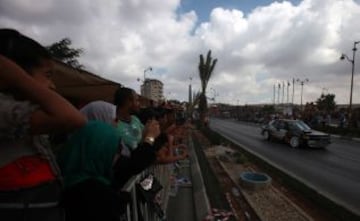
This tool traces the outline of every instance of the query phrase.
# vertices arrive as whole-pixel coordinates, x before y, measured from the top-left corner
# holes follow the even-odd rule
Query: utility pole
[[[300,108],[302,112],[303,109],[303,101],[302,103],[303,97],[303,89],[304,83],[309,82],[309,78],[308,80],[307,78],[303,80],[297,79],[297,82],[299,82],[301,86],[301,105]]]
[[[351,60],[346,54],[342,54],[340,58],[342,60],[346,59],[345,58],[352,64],[351,81],[350,97],[349,106],[349,112],[348,110],[349,115],[349,119],[352,123],[352,104],[353,86],[354,73],[355,67],[355,59],[356,49],[357,51],[356,45],[360,43],[360,41],[355,41],[353,45],[353,50],[352,48],[353,53],[353,57]],[[350,123],[349,122],[349,127],[351,127]]]
[[[284,98],[285,84],[283,80],[282,89],[282,104],[284,104]]]
[[[273,103],[275,106],[276,100],[276,86],[274,83],[273,88]]]
[[[189,98],[189,105],[192,105],[192,77],[188,78],[190,79],[189,90],[189,96],[188,94]]]
[[[278,87],[278,104],[280,104],[280,93],[281,85],[279,82]]]
[[[293,78],[293,86],[292,99],[292,103],[294,106],[294,100],[295,86],[295,78]]]
[[[289,104],[289,89],[290,83],[291,82],[287,81],[287,104]]]

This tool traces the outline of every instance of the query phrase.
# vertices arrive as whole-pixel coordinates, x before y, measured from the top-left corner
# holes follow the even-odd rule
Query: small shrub
[[[236,157],[235,155],[235,162],[238,164],[243,164],[248,162],[248,161],[247,157],[243,154],[239,153]]]

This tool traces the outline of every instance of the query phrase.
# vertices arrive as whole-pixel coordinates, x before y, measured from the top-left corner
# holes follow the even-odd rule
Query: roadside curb
[[[189,137],[189,153],[191,160],[191,166],[190,170],[192,179],[193,197],[195,208],[195,214],[196,220],[203,220],[207,215],[211,213],[211,209],[204,182],[198,161],[197,156],[194,150],[194,146],[191,134]]]
[[[343,136],[334,134],[329,135],[331,136],[331,138],[346,140],[350,140],[358,142],[360,142],[360,138],[354,137]]]

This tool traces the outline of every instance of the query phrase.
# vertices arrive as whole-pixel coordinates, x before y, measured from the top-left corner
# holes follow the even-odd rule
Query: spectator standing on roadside
[[[32,220],[36,221],[47,220],[57,221],[64,220],[64,215],[58,204],[61,190],[59,170],[45,135],[54,132],[71,132],[85,125],[86,121],[85,117],[68,102],[54,91],[54,85],[51,80],[53,66],[51,57],[45,48],[35,41],[14,30],[6,29],[0,29],[0,219],[6,221]]]
[[[126,201],[121,198],[111,186],[113,178],[113,166],[117,159],[117,155],[119,148],[119,137],[114,127],[107,123],[96,121],[90,121],[87,125],[71,135],[58,155],[58,160],[64,179],[65,186],[61,205],[65,208],[67,221],[88,220],[97,221],[112,221],[119,220],[119,218],[125,211],[125,207]]]
[[[156,143],[142,142],[132,153],[130,158],[120,154],[123,147],[120,137],[113,124],[115,117],[115,105],[102,101],[95,101],[84,106],[81,110],[88,120],[92,120],[87,126],[80,131],[71,135],[69,140],[63,149],[59,154],[58,160],[61,167],[65,183],[65,189],[63,205],[66,209],[69,220],[117,220],[124,214],[128,196],[123,192],[119,191],[122,186],[129,178],[143,170],[155,161]],[[147,137],[152,137],[157,138],[160,132],[159,126],[156,121],[152,121],[145,124],[144,135]]]
[[[116,120],[117,130],[123,142],[129,150],[130,152],[136,149],[137,145],[139,144],[143,137],[143,132],[144,126],[139,119],[135,115],[139,110],[139,101],[138,96],[135,91],[129,88],[121,87],[115,93],[114,102],[116,106],[116,114],[117,118]]]
[[[137,94],[132,89],[126,88],[119,88],[115,94],[115,104],[117,104],[117,121],[116,123],[117,131],[120,135],[123,145],[122,144],[123,149],[121,152],[121,159],[115,164],[115,174],[114,187],[118,189],[122,187],[130,178],[147,168],[155,162],[157,153],[166,142],[160,134],[161,131],[156,111],[152,108],[143,109],[140,114],[138,98]],[[153,127],[158,128],[158,133],[154,135],[153,131],[154,131]],[[135,115],[138,115],[144,121],[142,121]]]
[[[157,152],[157,162],[161,164],[173,163],[179,160],[185,160],[188,156],[188,150],[186,145],[181,142],[183,137],[179,132],[183,129],[183,125],[176,125],[175,111],[173,108],[164,106],[162,109],[163,116],[161,122],[162,122],[160,126],[165,137],[167,141],[165,145]]]

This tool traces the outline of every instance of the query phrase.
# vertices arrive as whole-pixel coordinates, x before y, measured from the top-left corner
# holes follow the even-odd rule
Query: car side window
[[[296,130],[296,125],[295,127],[294,123],[290,123],[289,126],[289,130],[293,131]]]
[[[273,127],[277,129],[279,124],[279,121],[274,121],[272,124]]]
[[[279,122],[277,129],[284,129],[285,128],[285,124],[282,120],[281,122]]]
[[[284,124],[284,128],[282,128],[288,131],[289,129],[289,125],[286,121]]]

